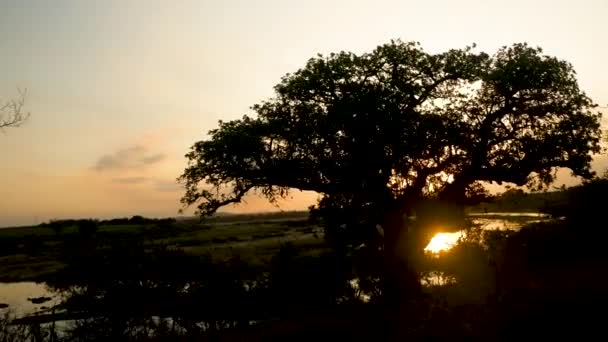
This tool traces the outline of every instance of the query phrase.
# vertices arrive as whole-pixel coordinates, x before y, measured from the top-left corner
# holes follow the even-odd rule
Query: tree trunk
[[[383,294],[385,304],[391,307],[397,308],[407,304],[411,299],[420,293],[420,286],[418,278],[411,264],[411,258],[414,246],[408,233],[406,222],[401,211],[393,211],[386,215],[383,226],[384,232],[384,246],[385,274]]]

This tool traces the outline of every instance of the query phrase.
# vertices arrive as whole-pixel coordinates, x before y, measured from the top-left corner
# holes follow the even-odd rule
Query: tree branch
[[[8,101],[1,106],[0,107],[0,130],[7,128],[14,127],[18,127],[21,125],[29,118],[30,114],[23,111],[25,100],[26,90],[19,90],[20,97],[17,99],[13,99]]]

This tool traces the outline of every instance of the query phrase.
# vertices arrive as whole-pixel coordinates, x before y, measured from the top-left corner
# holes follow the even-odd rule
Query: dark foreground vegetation
[[[566,217],[528,225],[518,231],[481,231],[472,227],[456,247],[435,255],[427,254],[416,261],[418,276],[426,285],[397,316],[382,305],[381,256],[378,250],[364,246],[347,252],[328,248],[317,222],[310,221],[304,212],[241,217],[222,217],[202,223],[162,221],[162,225],[128,225],[117,227],[98,225],[96,231],[78,230],[78,226],[66,226],[58,235],[46,225],[24,229],[38,234],[16,237],[17,230],[0,230],[0,241],[24,241],[38,238],[37,251],[29,258],[56,258],[57,269],[37,276],[65,298],[59,306],[42,314],[15,320],[7,315],[0,327],[2,340],[20,340],[28,336],[36,340],[173,340],[179,338],[234,340],[309,340],[315,338],[374,340],[402,337],[473,337],[499,339],[522,338],[534,334],[544,336],[561,332],[590,333],[601,330],[603,316],[596,313],[607,305],[605,269],[608,263],[604,250],[608,235],[604,226],[601,199],[608,190],[608,180],[596,180],[584,186],[571,188],[546,206],[554,217]]]

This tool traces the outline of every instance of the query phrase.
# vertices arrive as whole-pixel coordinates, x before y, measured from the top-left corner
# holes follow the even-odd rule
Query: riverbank
[[[61,289],[79,283],[79,277],[93,269],[102,278],[113,277],[115,272],[120,276],[120,271],[113,268],[102,270],[104,259],[120,256],[121,244],[133,243],[134,249],[149,255],[142,263],[149,263],[151,267],[167,267],[186,277],[194,269],[208,268],[211,262],[219,265],[229,263],[236,259],[245,264],[247,269],[255,269],[257,273],[272,268],[272,259],[286,243],[290,243],[300,257],[320,255],[328,249],[323,239],[321,228],[309,221],[307,215],[290,213],[282,215],[234,215],[204,222],[173,222],[168,225],[125,225],[119,226],[101,225],[94,237],[82,237],[75,227],[67,227],[58,234],[47,227],[30,227],[21,232],[17,229],[0,231],[0,239],[9,237],[18,243],[19,253],[0,257],[5,262],[0,264],[0,283],[4,283],[4,288],[0,285],[0,303],[11,297],[10,308],[28,314],[38,312],[49,304],[35,306],[27,300],[31,297],[54,296],[52,292],[46,289],[44,283],[49,281]],[[544,219],[544,215],[536,213],[471,213],[469,217],[474,226],[483,230],[517,230],[524,224]],[[452,232],[449,238],[430,249],[433,253],[444,252],[455,245],[461,235]],[[76,249],[79,244],[92,244],[98,256],[91,255],[86,249]],[[130,263],[137,262],[134,255],[129,254],[124,256]],[[36,250],[26,245],[36,239]],[[181,255],[177,260],[168,251],[174,251]],[[76,261],[70,254],[83,253]],[[85,264],[77,266],[86,259]],[[92,274],[84,277],[96,277]]]
[[[211,255],[215,260],[222,262],[237,257],[255,266],[267,265],[283,244],[290,243],[307,255],[318,255],[329,248],[322,237],[323,233],[320,226],[309,221],[307,212],[289,212],[253,215],[231,215],[215,217],[201,222],[197,220],[187,220],[154,224],[125,224],[117,225],[103,224],[98,227],[94,237],[83,237],[76,224],[64,227],[59,231],[47,226],[8,228],[0,229],[0,282],[19,282],[24,281],[43,282],[48,280],[65,268],[70,259],[72,252],[82,244],[83,239],[94,238],[97,248],[109,248],[117,241],[129,241],[141,243],[145,249],[150,250],[159,246],[177,249],[194,256]],[[480,212],[471,211],[469,215],[473,223],[481,226],[485,229],[512,229],[534,220],[542,219],[546,216],[538,213]]]
[[[150,250],[159,246],[178,249],[195,256],[212,254],[217,261],[228,260],[236,256],[240,257],[255,265],[264,265],[277,252],[281,245],[288,242],[307,250],[309,254],[313,254],[325,248],[320,226],[309,223],[307,213],[303,212],[287,213],[255,215],[231,215],[210,219],[201,223],[197,220],[142,224],[100,224],[93,236],[84,236],[78,229],[77,224],[68,225],[59,230],[55,230],[50,226],[7,228],[0,229],[0,282],[34,281],[39,282],[46,281],[65,268],[73,253],[86,241],[94,240],[97,249],[108,249],[116,242],[135,242],[143,244],[144,248]]]

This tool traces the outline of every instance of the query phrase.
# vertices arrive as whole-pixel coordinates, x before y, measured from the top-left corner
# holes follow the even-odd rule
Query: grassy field
[[[209,255],[214,259],[223,260],[238,256],[242,260],[253,265],[264,265],[278,251],[282,244],[289,242],[296,246],[302,255],[314,255],[326,249],[319,227],[308,222],[308,212],[283,212],[266,214],[246,215],[223,215],[207,219],[201,222],[197,219],[183,220],[172,223],[150,224],[100,225],[94,237],[98,244],[109,245],[117,241],[137,241],[150,248],[161,245],[170,248],[180,249],[191,255]],[[78,241],[80,234],[76,225],[64,227],[59,233],[46,226],[7,228],[0,229],[0,281],[13,281],[42,280],[64,267],[63,257],[70,242]]]

